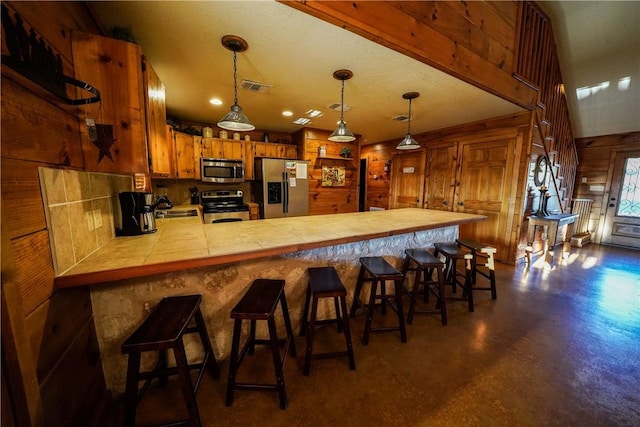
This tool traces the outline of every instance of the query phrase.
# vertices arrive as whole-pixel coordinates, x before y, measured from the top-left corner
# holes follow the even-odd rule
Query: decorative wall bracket
[[[34,29],[30,28],[28,32],[22,17],[17,13],[11,17],[8,7],[2,3],[2,25],[4,33],[3,41],[9,54],[2,56],[2,63],[60,98],[70,105],[84,105],[99,102],[101,98],[99,90],[89,84],[64,75],[62,59],[60,53],[55,53],[52,47],[46,44],[42,36],[38,35]],[[90,92],[93,96],[85,98],[73,99],[67,95],[67,84]]]

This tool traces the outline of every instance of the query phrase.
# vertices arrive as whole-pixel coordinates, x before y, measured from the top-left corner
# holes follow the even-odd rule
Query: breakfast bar
[[[58,288],[90,285],[95,322],[107,384],[113,390],[123,392],[127,360],[120,352],[120,344],[143,320],[163,297],[178,295],[199,294],[203,295],[202,310],[216,356],[221,361],[229,356],[233,326],[229,313],[255,278],[284,279],[291,320],[296,331],[300,323],[306,287],[306,270],[310,267],[333,266],[346,286],[350,302],[358,273],[358,258],[364,256],[383,256],[391,263],[399,267],[405,248],[430,248],[437,241],[453,241],[458,235],[458,225],[484,220],[485,216],[450,212],[409,208],[403,209],[212,224],[204,224],[196,217],[159,219],[156,234],[116,238],[69,271],[56,278]],[[194,347],[190,353],[197,359]],[[187,355],[191,349],[187,341]]]

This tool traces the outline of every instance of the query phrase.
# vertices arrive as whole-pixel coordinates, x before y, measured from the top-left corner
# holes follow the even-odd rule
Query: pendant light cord
[[[411,109],[412,99],[409,99],[409,109],[408,126],[408,132],[406,133],[410,134],[411,118]]]
[[[237,61],[236,56],[237,52],[233,50],[233,67],[234,87],[234,105],[237,105]]]
[[[341,88],[341,121],[344,122],[344,84],[344,80],[342,80],[341,83],[342,83]]]

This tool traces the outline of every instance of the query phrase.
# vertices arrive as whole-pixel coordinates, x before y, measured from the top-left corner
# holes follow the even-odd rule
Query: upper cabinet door
[[[175,175],[172,158],[173,154],[172,145],[167,138],[166,125],[166,112],[165,87],[157,75],[149,62],[143,56],[142,60],[145,101],[146,123],[146,130],[148,139],[149,159],[150,172],[155,176],[171,177]]]
[[[138,45],[123,41],[100,36],[74,32],[72,38],[72,43],[75,78],[82,81],[89,82],[101,92],[102,102],[79,107],[82,147],[86,171],[93,171],[117,173],[148,172],[148,163],[141,50]],[[92,121],[96,126],[88,125]]]

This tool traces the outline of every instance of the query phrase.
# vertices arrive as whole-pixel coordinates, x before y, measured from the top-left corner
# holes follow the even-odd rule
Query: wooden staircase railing
[[[578,162],[577,153],[573,137],[563,82],[550,20],[547,16],[533,1],[519,2],[520,11],[518,25],[518,39],[514,77],[538,91],[538,110],[536,110],[536,124],[538,135],[552,166],[551,181],[561,213],[570,211],[570,203],[575,183],[575,176]]]

